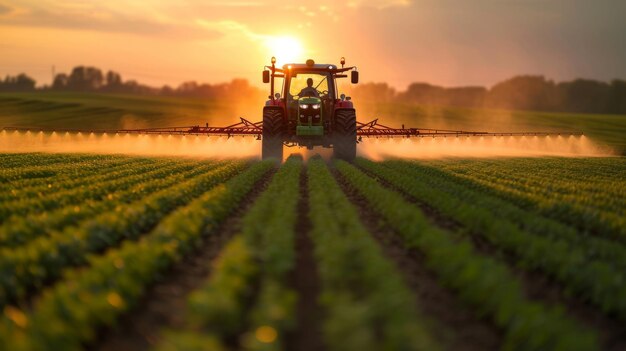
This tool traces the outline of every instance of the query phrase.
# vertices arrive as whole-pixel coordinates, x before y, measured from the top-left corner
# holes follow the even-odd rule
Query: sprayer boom
[[[208,125],[202,126],[165,127],[161,128],[123,129],[80,129],[25,127],[5,127],[1,130],[8,131],[31,132],[41,132],[101,134],[149,134],[172,135],[190,135],[225,136],[229,137],[236,136],[255,136],[259,141],[263,132],[263,121],[252,122],[240,116],[240,122],[224,127],[213,127]],[[392,138],[397,137],[409,138],[414,137],[423,137],[498,136],[582,136],[583,132],[495,132],[452,130],[420,128],[405,128],[403,124],[401,128],[394,128],[378,123],[378,118],[366,123],[357,122],[356,134],[360,142],[364,136],[377,138],[382,137]]]
[[[547,136],[551,135],[558,136],[579,136],[584,134],[581,132],[497,132],[473,131],[451,130],[439,129],[417,128],[405,128],[403,124],[401,128],[394,128],[384,125],[378,123],[378,118],[366,123],[357,122],[357,135],[360,137],[444,137],[473,136]]]

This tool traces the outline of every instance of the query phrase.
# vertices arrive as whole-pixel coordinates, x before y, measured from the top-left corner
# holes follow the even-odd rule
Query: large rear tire
[[[354,109],[341,109],[336,111],[334,127],[334,142],[333,149],[334,157],[342,160],[351,161],[356,157],[356,113]]]
[[[263,110],[263,123],[262,127],[263,131],[262,140],[262,159],[275,158],[277,161],[282,162],[283,154],[283,141],[285,128],[284,121],[284,113],[282,108],[278,107],[265,107]]]

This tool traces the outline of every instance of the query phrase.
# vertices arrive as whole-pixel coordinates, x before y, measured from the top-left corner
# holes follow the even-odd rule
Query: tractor
[[[265,66],[263,72],[263,83],[270,83],[270,94],[263,108],[262,133],[262,159],[273,158],[283,160],[283,145],[304,147],[311,149],[316,146],[332,148],[334,157],[349,161],[354,159],[356,155],[357,133],[356,111],[350,98],[337,92],[337,80],[348,77],[347,73],[349,70],[351,84],[358,84],[359,74],[355,67],[345,67],[345,57],[340,60],[341,68],[333,64],[319,64],[310,59],[303,63],[284,64],[281,68],[276,67],[276,59],[271,57],[271,66]],[[277,85],[283,85],[279,92],[274,93]]]

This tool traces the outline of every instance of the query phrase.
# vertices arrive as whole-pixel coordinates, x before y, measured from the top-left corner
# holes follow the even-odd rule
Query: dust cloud
[[[261,143],[252,137],[224,137],[196,135],[179,136],[175,135],[108,134],[103,133],[32,132],[0,131],[0,152],[18,153],[26,152],[77,153],[120,154],[164,156],[184,156],[216,158],[260,157]]]
[[[585,136],[495,136],[473,137],[462,136],[464,137],[440,137],[436,138],[428,137],[407,139],[407,138],[384,139],[364,138],[362,142],[358,144],[357,153],[361,156],[376,160],[387,158],[433,158],[456,157],[470,158],[477,157],[538,157],[549,156],[572,157],[600,157],[613,155],[612,150],[598,145]]]

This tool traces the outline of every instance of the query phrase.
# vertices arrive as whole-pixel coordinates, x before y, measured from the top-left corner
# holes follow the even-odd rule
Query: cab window
[[[326,74],[309,73],[298,73],[291,76],[289,94],[290,98],[297,97],[303,89],[307,87],[307,81],[310,77],[313,81],[313,88],[316,88],[320,95],[326,94],[329,89],[328,83],[328,79]]]

